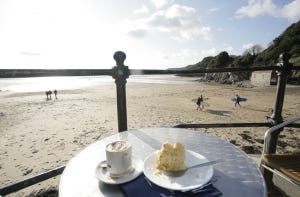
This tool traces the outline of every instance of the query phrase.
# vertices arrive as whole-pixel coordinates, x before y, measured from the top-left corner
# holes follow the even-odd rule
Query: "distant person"
[[[57,99],[57,90],[55,89],[54,91],[55,99]]]
[[[237,104],[238,105],[239,105],[240,108],[241,106],[239,102],[240,102],[240,97],[237,93],[235,99],[236,99],[235,102],[235,108]]]
[[[50,90],[48,92],[50,101],[52,99],[51,95],[52,97],[52,91]]]
[[[199,98],[198,96],[197,103],[197,111],[198,109],[201,110],[204,108],[203,103],[203,97],[202,94]]]
[[[46,96],[46,100],[49,100],[49,92],[47,91],[45,92]]]

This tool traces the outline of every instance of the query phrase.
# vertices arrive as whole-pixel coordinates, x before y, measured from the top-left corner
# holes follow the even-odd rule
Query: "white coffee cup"
[[[113,176],[117,177],[121,176],[125,174],[131,169],[132,163],[132,148],[130,143],[126,141],[116,141],[106,145],[106,153],[107,167],[108,171],[113,178]]]

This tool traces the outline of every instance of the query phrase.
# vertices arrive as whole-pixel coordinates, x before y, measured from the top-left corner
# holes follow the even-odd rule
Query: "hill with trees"
[[[279,57],[281,53],[285,52],[289,52],[293,57],[289,61],[295,65],[293,66],[300,66],[300,20],[290,26],[280,35],[271,42],[267,48],[263,50],[263,48],[258,44],[257,44],[246,50],[243,54],[238,56],[230,55],[225,51],[220,52],[218,55],[206,57],[201,61],[193,65],[189,65],[184,68],[190,70],[205,69],[215,68],[238,67],[246,67],[269,66],[276,65],[279,61]],[[248,75],[244,75],[245,79],[249,78],[250,74],[248,72]]]

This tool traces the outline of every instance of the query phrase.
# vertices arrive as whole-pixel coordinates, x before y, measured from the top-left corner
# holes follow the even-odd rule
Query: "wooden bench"
[[[300,119],[300,117],[295,117],[275,126],[268,129],[265,134],[264,139],[264,146],[262,155],[260,163],[260,167],[264,176],[266,183],[268,187],[273,186],[272,175],[275,174],[284,179],[295,186],[300,188],[300,154],[279,154],[273,153],[274,147],[271,147],[271,141],[275,134],[279,132],[283,131],[283,127],[296,121]],[[276,151],[276,146],[275,149]]]

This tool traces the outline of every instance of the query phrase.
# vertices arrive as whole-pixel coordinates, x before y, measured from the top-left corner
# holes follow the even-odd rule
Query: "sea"
[[[101,85],[114,84],[114,79],[110,76],[58,76],[56,77],[37,77],[15,78],[0,78],[0,92],[37,92],[57,89],[58,90],[65,90],[78,89],[96,86]],[[127,83],[135,83],[170,84],[188,84],[199,83],[194,80],[198,79],[194,77],[181,77],[173,75],[132,75],[127,79]]]

